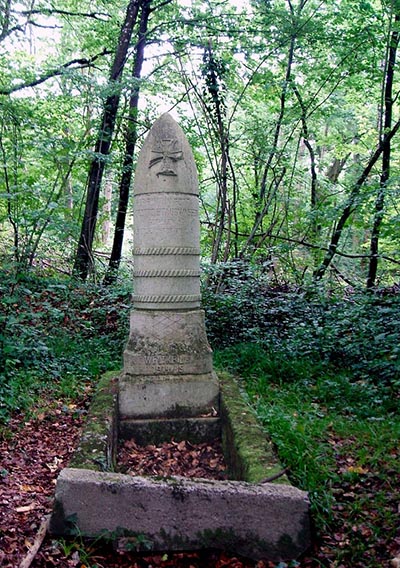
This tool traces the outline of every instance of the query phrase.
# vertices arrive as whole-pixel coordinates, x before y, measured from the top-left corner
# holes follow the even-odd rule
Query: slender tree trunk
[[[329,167],[326,172],[326,177],[332,184],[336,184],[343,169],[345,165],[351,154],[352,153],[348,153],[345,157],[341,159],[338,158],[334,158],[332,163]]]
[[[312,227],[313,237],[318,236],[319,230],[318,223],[316,217],[316,212],[318,205],[318,182],[316,166],[316,159],[315,152],[309,140],[309,133],[307,121],[307,112],[303,100],[297,87],[293,83],[293,90],[301,109],[301,116],[303,140],[309,154],[310,160],[311,183],[310,202],[310,207],[313,214]]]
[[[227,218],[229,224],[228,183],[229,147],[229,138],[225,123],[226,113],[223,90],[221,88],[221,84],[223,71],[221,69],[218,61],[214,56],[212,49],[211,42],[204,51],[205,77],[206,89],[211,101],[210,104],[204,103],[204,107],[208,112],[210,116],[210,123],[213,128],[218,140],[220,156],[220,165],[216,172],[216,176],[218,188],[217,203],[211,257],[211,263],[214,264],[219,260],[222,248],[223,239]],[[225,248],[224,259],[230,252]]]
[[[344,228],[350,216],[356,207],[356,201],[363,185],[367,179],[372,169],[380,157],[387,144],[388,144],[398,131],[400,127],[400,119],[389,132],[385,134],[383,139],[369,161],[363,172],[354,185],[349,196],[345,207],[332,235],[331,240],[324,258],[320,266],[314,273],[314,279],[319,280],[323,277],[325,273],[336,253],[337,247],[341,237]]]
[[[227,145],[226,137],[224,132],[220,132],[221,136],[220,140],[221,156],[221,164],[219,174],[218,190],[217,213],[211,258],[211,263],[214,264],[218,261],[222,245],[228,211],[227,186],[227,166],[228,162]]]
[[[129,196],[133,170],[133,160],[137,138],[137,118],[139,98],[139,80],[141,76],[146,42],[146,36],[148,28],[148,20],[151,12],[150,8],[151,0],[146,0],[142,3],[139,35],[133,69],[133,78],[138,81],[134,86],[129,105],[129,116],[126,134],[126,142],[123,168],[119,188],[119,199],[112,250],[106,275],[104,279],[104,284],[110,284],[115,281],[120,264],[121,258]]]
[[[102,215],[104,218],[102,223],[101,232],[101,238],[102,244],[106,246],[108,244],[110,236],[110,224],[112,205],[112,180],[111,175],[107,172],[106,178],[104,184],[103,190],[104,200]]]
[[[257,211],[255,215],[253,226],[247,239],[239,255],[243,257],[248,249],[252,246],[258,231],[266,214],[267,214],[274,195],[269,190],[267,196],[267,180],[274,159],[278,150],[279,140],[285,111],[288,87],[291,77],[293,62],[296,36],[292,34],[289,47],[285,78],[280,97],[280,109],[275,128],[274,136],[271,150],[264,168],[261,180],[260,187]],[[272,188],[274,184],[269,187]]]
[[[374,288],[377,274],[379,245],[379,239],[381,224],[383,219],[384,211],[385,194],[390,175],[391,144],[389,142],[385,147],[382,153],[382,168],[380,180],[380,184],[375,204],[374,220],[371,234],[370,249],[370,259],[367,280],[367,288]],[[383,124],[384,128],[384,134],[390,130],[392,124],[393,104],[393,83],[397,49],[400,37],[397,27],[400,20],[400,14],[396,14],[394,22],[395,29],[392,33],[389,48],[385,86],[385,90],[384,99],[385,103],[384,120]]]
[[[87,184],[87,196],[81,231],[77,249],[74,267],[74,271],[81,279],[85,280],[92,264],[92,249],[97,219],[100,190],[106,159],[110,151],[120,97],[118,92],[107,97],[104,107],[98,138],[95,145],[94,154],[90,167]],[[140,0],[131,0],[127,9],[124,23],[122,27],[116,52],[110,75],[110,84],[120,82],[126,59],[133,31],[137,18]]]

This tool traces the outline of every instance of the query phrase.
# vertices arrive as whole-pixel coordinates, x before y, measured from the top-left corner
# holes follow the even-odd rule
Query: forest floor
[[[74,405],[55,400],[36,410],[31,419],[25,421],[23,415],[15,415],[7,426],[0,433],[0,567],[5,568],[17,568],[28,554],[46,517],[51,511],[56,478],[62,468],[66,467],[76,444],[85,417],[90,393]],[[371,566],[395,567],[400,565],[399,558],[395,558],[400,549],[400,535],[389,543],[384,538],[376,539],[368,523],[351,527],[351,520],[342,518],[345,511],[335,510],[336,522],[332,532],[315,537],[312,547],[302,558],[287,564],[251,560],[212,550],[196,552],[150,554],[116,551],[111,548],[76,537],[70,540],[46,536],[31,564],[32,568],[66,567],[91,568],[149,568],[154,567],[199,568],[203,567],[258,568],[288,567],[309,568],[325,567],[350,568],[347,564],[336,560],[347,546],[353,546],[357,539],[370,540]],[[160,458],[166,457],[173,474],[182,474],[179,464],[187,463],[190,475],[209,477],[223,476],[223,466],[218,449],[206,444],[196,448],[186,443],[173,443],[162,448],[151,448],[141,454],[135,446],[127,444],[121,449],[121,458],[127,469],[133,465],[141,474],[152,473],[148,470],[152,449]],[[351,500],[363,491],[366,505],[369,496],[377,490],[382,491],[382,476],[371,477],[367,483],[347,483],[337,489]],[[392,508],[396,504],[395,488],[399,486],[400,479],[391,477],[386,471],[388,500],[386,506]],[[338,467],[351,467],[351,456],[348,457]],[[369,566],[364,554],[362,563],[352,564],[352,568],[356,566]],[[373,513],[366,506],[364,513],[366,522]],[[336,440],[337,445],[346,444],[345,440]],[[136,453],[131,464],[133,449]],[[384,523],[384,517],[378,521]]]

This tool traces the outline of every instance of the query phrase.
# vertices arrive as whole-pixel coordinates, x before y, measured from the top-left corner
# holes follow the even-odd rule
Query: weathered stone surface
[[[170,310],[200,308],[200,280],[199,250],[200,234],[197,172],[191,149],[183,132],[176,122],[166,113],[154,124],[147,137],[140,153],[135,175],[134,194],[134,307],[144,309],[159,309]]]
[[[300,554],[309,543],[308,499],[305,493],[291,486],[270,484],[258,485],[236,482],[191,480],[179,477],[162,480],[67,468],[62,471],[58,479],[56,493],[56,512],[52,517],[50,531],[57,534],[66,532],[69,518],[75,520],[82,534],[92,536],[107,533],[118,533],[133,540],[137,546],[144,542],[155,550],[179,550],[212,547],[222,548],[252,557],[278,561],[294,558]]]
[[[203,374],[212,372],[212,352],[206,336],[203,310],[193,310],[182,312],[132,310],[130,328],[130,337],[124,355],[125,373],[131,375],[172,375]]]
[[[287,476],[273,449],[271,441],[261,427],[256,418],[254,411],[246,402],[243,397],[236,380],[227,373],[219,373],[221,391],[220,396],[220,413],[222,425],[221,432],[222,443],[225,460],[228,466],[229,478],[237,480],[242,480],[253,483],[258,483],[272,476],[277,476],[275,482],[289,484]]]
[[[119,435],[121,440],[128,440],[133,439],[139,445],[144,446],[150,444],[158,445],[164,442],[169,442],[172,438],[175,442],[184,440],[194,444],[206,442],[221,438],[221,422],[220,418],[208,417],[197,417],[193,418],[151,419],[145,419],[125,420],[120,423]]]
[[[217,376],[213,373],[199,375],[170,375],[150,376],[130,377],[124,376],[120,378],[119,410],[121,420],[132,418],[173,417],[190,417],[210,413],[219,408],[219,386]]]
[[[71,467],[89,469],[101,471],[113,471],[115,464],[115,459],[117,448],[118,424],[117,402],[118,386],[118,374],[113,372],[108,372],[103,375],[100,380],[94,393],[88,414],[79,442],[78,446],[75,450],[70,463]]]
[[[120,384],[119,408],[122,419],[193,416],[206,413],[218,407],[218,386],[212,365],[212,353],[206,337],[204,313],[200,308],[200,233],[197,171],[190,147],[181,127],[166,113],[151,128],[140,153],[135,175],[134,194],[134,290],[129,339],[124,354],[124,369]]]

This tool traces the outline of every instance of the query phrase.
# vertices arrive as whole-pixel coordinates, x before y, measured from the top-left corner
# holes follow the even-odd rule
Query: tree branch
[[[96,60],[101,57],[113,53],[109,50],[105,49],[102,52],[90,58],[78,58],[64,64],[57,68],[48,71],[40,77],[29,82],[27,82],[7,88],[0,88],[0,95],[9,95],[14,92],[27,88],[36,86],[53,77],[58,76],[63,74],[65,70],[75,65],[79,68],[84,68],[91,67]]]
[[[356,208],[355,203],[358,196],[363,185],[367,179],[372,169],[380,157],[383,151],[400,128],[400,121],[399,119],[390,132],[387,133],[370,159],[367,165],[353,187],[348,198],[347,203],[332,235],[330,243],[326,254],[319,268],[314,273],[315,280],[320,280],[329,266],[333,258],[337,252],[337,247],[345,225],[350,216]]]
[[[150,13],[151,13],[158,10],[166,5],[170,4],[173,1],[171,0],[166,0],[164,1],[150,9]]]
[[[33,15],[62,15],[74,17],[84,17],[96,19],[104,21],[103,17],[109,19],[110,17],[109,13],[95,12],[88,12],[90,13],[82,12],[73,12],[65,10],[57,9],[47,9],[37,9],[18,11],[14,11],[15,14],[22,15],[28,17],[28,18]]]
[[[269,231],[255,234],[254,237],[265,240],[267,238],[281,240],[309,248],[327,252],[329,251],[329,247],[320,246],[306,241],[305,238],[297,239],[283,236],[278,234],[274,234]],[[337,250],[335,254],[346,258],[357,259],[370,259],[370,254],[350,254]],[[400,265],[400,261],[386,255],[380,253],[379,258]],[[249,238],[249,233],[240,232],[236,234],[240,237]],[[203,222],[200,224],[209,226],[214,224],[211,222]],[[228,230],[232,232],[233,230],[229,229],[225,229],[226,232]]]

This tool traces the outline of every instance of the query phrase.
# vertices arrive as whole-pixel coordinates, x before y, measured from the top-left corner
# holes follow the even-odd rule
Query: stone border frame
[[[203,440],[210,433],[220,432],[230,480],[218,481],[178,477],[135,477],[114,472],[118,433],[118,376],[113,372],[102,376],[92,402],[80,442],[68,468],[62,471],[57,481],[54,510],[50,522],[50,532],[55,535],[80,534],[90,537],[103,537],[118,541],[120,547],[132,550],[189,550],[214,547],[258,559],[285,561],[294,559],[310,545],[309,503],[307,494],[291,485],[274,453],[272,445],[258,423],[255,414],[241,393],[237,380],[227,373],[220,373],[221,393],[220,418],[201,418],[202,422],[210,420],[210,430],[202,425],[197,432]],[[191,422],[180,419],[168,421],[186,434],[196,419],[192,417]],[[169,429],[151,426],[145,433],[149,435]]]
[[[165,440],[174,434],[170,431],[174,428],[176,440],[190,438],[194,443],[199,440],[210,439],[221,436],[224,455],[227,463],[230,479],[254,483],[258,483],[267,478],[275,476],[284,471],[273,449],[273,445],[261,428],[251,407],[245,400],[239,386],[240,379],[236,379],[226,372],[218,372],[220,384],[220,418],[208,418],[173,420],[137,420],[139,430],[147,424],[147,433],[141,435],[138,443],[149,443],[149,437],[156,444]],[[114,472],[116,463],[116,453],[118,441],[118,375],[114,372],[108,372],[102,376],[96,389],[78,446],[68,466],[72,468]],[[287,476],[283,473],[273,482],[289,484]],[[171,430],[164,424],[171,422]],[[194,431],[190,437],[190,429]]]

